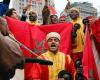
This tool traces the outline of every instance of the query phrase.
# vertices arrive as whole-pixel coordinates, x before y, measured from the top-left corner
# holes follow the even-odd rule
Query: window
[[[33,2],[32,0],[32,4],[35,4],[34,0]]]
[[[28,0],[25,1],[28,2]]]
[[[21,9],[21,7],[18,8]]]
[[[24,2],[24,0],[21,1]]]
[[[21,5],[21,3],[18,4]]]

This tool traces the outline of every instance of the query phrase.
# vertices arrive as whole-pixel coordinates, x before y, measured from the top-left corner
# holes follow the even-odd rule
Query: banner
[[[93,24],[92,22],[91,27],[94,39],[97,51],[98,51],[99,57],[100,59],[100,19],[96,20]]]
[[[84,72],[83,72],[85,77],[89,80],[99,80],[99,77],[96,65],[93,53],[92,48],[90,37],[89,30],[88,32],[88,27],[86,27],[85,40],[84,50],[83,55],[83,60],[82,60]]]
[[[16,39],[29,48],[37,54],[39,55],[44,52],[48,50],[47,45],[45,38],[46,38],[46,34],[48,34],[50,32],[58,32],[61,36],[60,46],[59,51],[64,52],[66,54],[71,54],[71,36],[72,24],[68,22],[68,23],[53,24],[49,25],[34,26],[29,24],[26,22],[24,22],[17,20],[6,17],[10,31],[12,32]],[[29,73],[30,68],[32,65],[29,66],[29,64],[27,65],[26,63],[25,72],[25,78],[27,78],[27,76]],[[29,57],[34,57],[34,55],[28,52],[24,49],[22,49],[23,51],[24,56]]]

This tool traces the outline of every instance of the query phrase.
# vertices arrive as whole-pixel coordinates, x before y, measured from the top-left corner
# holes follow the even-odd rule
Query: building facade
[[[12,7],[16,9],[19,15],[23,14],[22,13],[22,11],[23,7],[24,7],[30,3],[30,1],[31,1],[32,7],[31,5],[31,10],[35,11],[37,14],[38,18],[38,22],[41,23],[42,23],[42,10],[44,6],[45,2],[45,0],[18,0],[13,0],[12,5]],[[48,0],[48,5],[50,5],[54,7],[54,0]]]
[[[97,16],[97,9],[93,7],[94,6],[90,3],[86,2],[81,3],[77,2],[74,3],[70,6],[78,8],[80,12],[81,17],[84,18],[88,16]]]

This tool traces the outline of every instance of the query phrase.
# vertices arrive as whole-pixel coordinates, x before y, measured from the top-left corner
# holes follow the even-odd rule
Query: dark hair
[[[33,11],[30,11],[29,14],[29,16],[32,16],[32,14],[38,15]]]
[[[68,71],[64,70],[60,71],[58,74],[58,78],[64,78],[66,80],[72,80],[72,76],[71,75]]]
[[[51,18],[54,16],[56,16],[58,19],[58,16],[56,15],[50,15],[50,19]]]
[[[77,59],[75,62],[75,66],[76,70],[77,68],[81,68],[82,63],[81,59]]]
[[[49,23],[51,24],[55,24],[54,20],[53,22],[52,19],[54,17],[56,17],[57,18],[57,22],[55,23],[58,23],[58,17],[57,15],[50,15],[50,17],[49,21],[50,19]]]
[[[6,13],[6,16],[11,17],[11,16],[13,13],[13,11],[17,11],[13,8],[9,9],[8,9]]]

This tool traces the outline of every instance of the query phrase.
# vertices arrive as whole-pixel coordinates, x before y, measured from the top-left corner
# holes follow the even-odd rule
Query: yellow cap
[[[74,7],[72,7],[69,11],[69,12],[76,11],[79,13],[79,9],[78,9]]]
[[[51,32],[47,34],[46,39],[47,40],[52,37],[58,38],[60,41],[60,34],[56,32]]]

